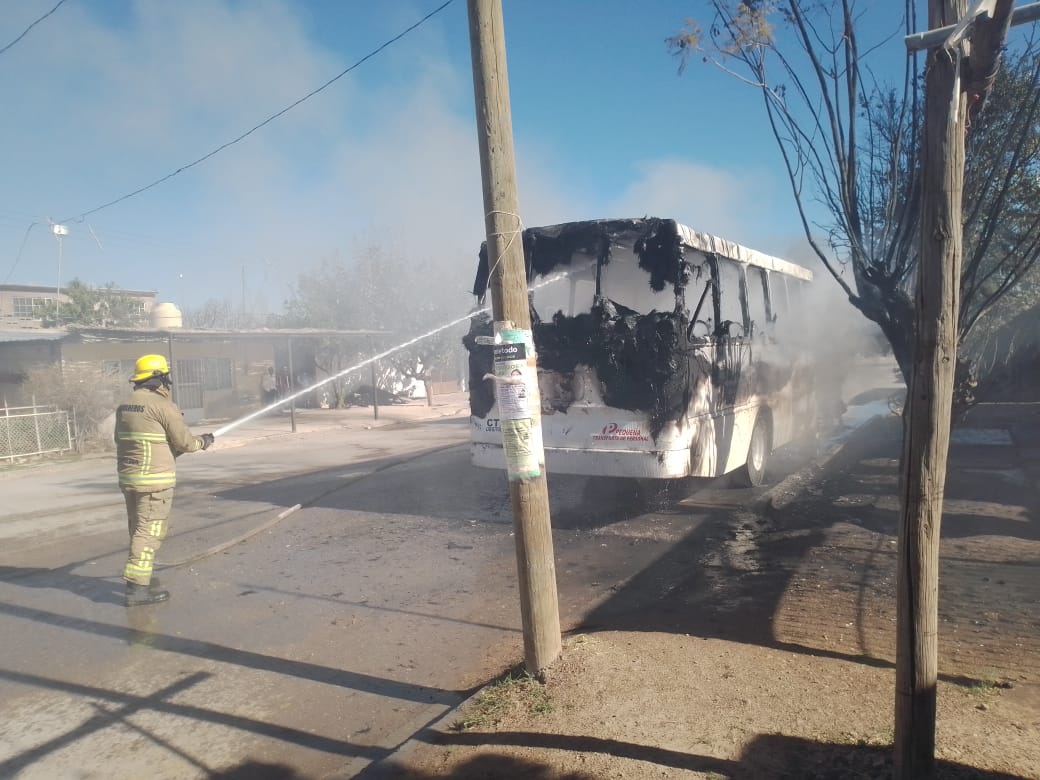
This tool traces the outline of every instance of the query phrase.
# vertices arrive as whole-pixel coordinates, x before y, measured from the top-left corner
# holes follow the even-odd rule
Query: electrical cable
[[[442,4],[405,30],[388,40],[328,81],[264,120],[236,138],[219,146],[203,156],[148,184],[118,198],[83,212],[77,217],[70,217],[59,222],[82,221],[87,216],[131,198],[152,188],[203,162],[229,147],[243,140],[250,135],[322,91],[423,24],[451,4],[455,0],[447,0]]]
[[[26,230],[20,247],[13,264],[11,268],[4,279],[3,283],[6,284],[13,274],[18,265],[30,233],[33,227],[38,223],[34,221],[29,224]]]
[[[34,27],[55,12],[67,0],[59,0],[55,6],[49,11],[34,21],[17,37],[0,50],[0,55],[3,54],[24,38],[31,30]]]

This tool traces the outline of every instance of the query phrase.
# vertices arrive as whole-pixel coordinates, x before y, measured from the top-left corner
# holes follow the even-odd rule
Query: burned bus
[[[587,221],[526,229],[522,236],[528,279],[546,472],[555,473],[643,478],[714,477],[740,470],[747,484],[761,485],[772,450],[811,430],[814,418],[813,366],[802,336],[800,299],[813,274],[801,266],[692,229],[671,219],[642,218]],[[493,370],[492,322],[487,313],[474,317],[464,342],[469,352],[472,463],[500,469],[506,466]],[[473,292],[482,303],[488,290],[489,272],[485,245],[481,254]]]

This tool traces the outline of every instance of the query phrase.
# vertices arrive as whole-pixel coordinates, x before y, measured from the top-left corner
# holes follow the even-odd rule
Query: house
[[[383,334],[378,331],[329,331],[306,329],[241,331],[180,328],[176,327],[129,329],[71,327],[63,329],[28,328],[0,330],[0,398],[12,406],[28,402],[23,387],[26,372],[33,367],[59,364],[65,373],[81,368],[103,372],[129,380],[137,357],[152,353],[165,355],[171,365],[174,398],[188,421],[233,418],[259,408],[261,379],[268,368],[292,365],[295,377],[316,377],[314,356],[317,339],[341,338],[361,341],[362,349],[370,337]]]
[[[52,286],[13,284],[0,284],[0,329],[7,327],[36,327],[40,325],[40,311],[50,302],[69,303],[70,297]],[[155,305],[156,292],[152,291],[141,291],[113,288],[108,291],[120,297],[128,299],[139,306],[139,313],[146,322]]]

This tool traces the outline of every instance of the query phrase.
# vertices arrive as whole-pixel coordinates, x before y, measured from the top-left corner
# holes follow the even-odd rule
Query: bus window
[[[712,292],[714,288],[712,276],[712,269],[705,255],[698,253],[690,253],[686,258],[690,271],[684,300],[690,308],[690,336],[698,340],[710,338],[715,333],[714,322],[715,306]]]
[[[538,288],[531,293],[534,308],[543,321],[549,321],[558,311],[570,317],[590,310],[595,296],[595,259],[587,255],[576,253],[566,277]]]
[[[609,263],[604,265],[601,271],[601,291],[603,296],[641,314],[646,314],[652,311],[672,311],[675,307],[675,291],[671,285],[666,285],[662,291],[654,291],[649,284],[650,278],[647,271],[639,266],[639,257],[628,248],[614,248]]]
[[[794,278],[786,280],[787,284],[790,324],[798,328],[803,327],[805,323],[804,300],[804,283]]]
[[[757,267],[750,266],[745,269],[748,308],[751,335],[763,334],[771,331],[766,291],[765,270]]]
[[[719,279],[720,329],[725,328],[727,322],[731,323],[726,330],[722,330],[721,335],[728,335],[741,337],[746,333],[744,312],[743,297],[741,288],[742,278],[740,267],[734,262],[720,258],[718,262]]]
[[[772,273],[768,275],[770,305],[772,318],[774,322],[779,320],[782,325],[786,325],[789,311],[787,281],[786,277],[778,273]]]

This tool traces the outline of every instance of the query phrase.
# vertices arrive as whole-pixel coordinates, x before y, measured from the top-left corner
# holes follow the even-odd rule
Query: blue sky
[[[194,307],[209,298],[225,299],[251,310],[277,311],[299,272],[327,257],[349,258],[362,245],[376,243],[391,251],[422,255],[444,269],[461,295],[470,279],[483,229],[465,1],[456,0],[433,19],[299,107],[222,153],[141,195],[78,220],[78,215],[154,181],[225,143],[313,89],[440,5],[443,0],[339,0],[69,0],[0,58],[0,171],[0,282],[56,284],[58,247],[47,220],[68,220],[60,277],[158,291],[159,298]],[[693,62],[682,77],[663,40],[704,10],[698,0],[504,0],[504,9],[522,217],[527,225],[616,216],[665,215],[776,255],[797,252],[800,226],[757,93],[707,65]],[[0,45],[7,44],[57,0],[7,2],[0,24]],[[28,227],[34,220],[18,264],[13,266]]]

